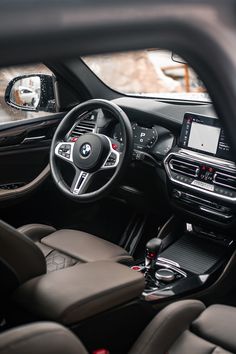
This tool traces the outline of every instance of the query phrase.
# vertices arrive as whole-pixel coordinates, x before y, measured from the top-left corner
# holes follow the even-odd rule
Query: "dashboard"
[[[164,193],[160,199],[171,204],[173,211],[185,217],[194,218],[201,222],[211,222],[230,227],[234,224],[236,213],[236,166],[233,160],[233,154],[225,131],[221,125],[221,121],[216,116],[210,105],[188,106],[167,105],[154,102],[159,108],[158,115],[154,106],[152,116],[150,109],[150,101],[148,101],[148,109],[143,115],[141,109],[146,104],[144,99],[142,107],[136,107],[136,101],[131,100],[132,106],[130,110],[127,106],[127,100],[115,100],[126,113],[130,119],[133,131],[133,144],[134,142],[132,161],[124,183],[125,192],[133,194],[124,196],[132,199],[135,193],[138,202],[139,195],[151,195],[154,199],[155,195],[152,185],[161,185],[157,193]],[[87,122],[79,127],[75,126],[71,136],[89,131],[93,131],[95,126],[99,127],[99,132],[108,136],[113,140],[118,142],[122,152],[123,139],[120,126],[113,117],[104,113],[99,121],[99,111],[90,117]],[[148,178],[148,183],[144,183],[143,174]],[[126,102],[125,108],[120,102]],[[168,108],[168,112],[163,111]]]
[[[220,120],[213,115],[206,115],[187,111],[183,112],[182,122],[177,129],[170,129],[166,124],[158,125],[155,124],[144,127],[136,122],[131,123],[134,135],[134,149],[133,160],[141,160],[150,159],[165,171],[166,177],[165,183],[167,188],[168,198],[174,210],[182,211],[185,215],[194,215],[200,220],[209,220],[223,224],[227,224],[233,221],[236,213],[236,167],[233,161],[233,154],[224,129],[221,125]],[[120,126],[115,124],[112,134],[112,138],[118,141],[122,144],[122,136]]]

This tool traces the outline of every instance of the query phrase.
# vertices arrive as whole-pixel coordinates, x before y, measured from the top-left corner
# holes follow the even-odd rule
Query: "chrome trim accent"
[[[201,280],[202,284],[204,284],[206,282],[210,275],[208,274],[202,274],[204,275],[199,275],[199,279]]]
[[[57,144],[55,148],[55,152],[56,156],[57,156],[62,159],[68,162],[72,162],[73,164],[73,151],[75,143],[73,142],[61,142]],[[59,154],[59,149],[61,145],[70,145],[71,147],[71,149],[70,158],[68,158]]]
[[[193,225],[189,223],[186,223],[186,231],[189,232],[193,232]]]
[[[173,287],[169,286],[164,289],[164,290],[161,294],[159,293],[158,292],[159,289],[158,288],[150,292],[144,291],[142,294],[142,299],[145,301],[149,302],[156,301],[158,300],[166,297],[164,293],[164,291],[167,291],[173,289],[171,288]],[[174,291],[172,295],[173,297],[174,293]]]
[[[201,203],[202,203],[202,202],[207,204],[211,207],[214,205],[211,205],[215,203],[208,200],[194,195],[184,192],[182,192],[182,196],[191,199],[192,202]]]
[[[160,268],[162,269],[157,270],[155,273],[155,278],[159,281],[170,282],[174,280],[175,279],[175,275],[173,271],[170,269]],[[165,275],[163,274],[158,273],[164,270],[169,272],[170,273]]]
[[[199,166],[186,162],[176,159],[170,159],[169,164],[172,171],[179,172],[186,175],[194,177],[197,177],[200,169],[199,170]],[[195,173],[193,174],[185,172],[179,169],[174,167],[173,164],[173,162],[181,163],[181,164],[189,166],[192,166],[196,168]]]
[[[161,266],[161,267],[170,269],[180,274],[184,277],[186,278],[187,277],[187,273],[180,269],[174,266],[167,264],[163,262],[158,261],[157,260],[156,265]]]
[[[188,159],[195,162],[198,161],[201,163],[207,163],[207,162],[215,167],[223,168],[232,172],[236,172],[236,165],[232,162],[217,158],[213,157],[214,158],[198,153],[197,153],[180,148],[178,151],[174,151],[169,153],[164,160],[164,165],[167,175],[172,182],[178,185],[183,186],[191,190],[194,190],[207,195],[216,197],[220,200],[224,200],[236,203],[236,197],[231,197],[223,195],[218,194],[212,191],[202,189],[196,186],[187,184],[181,181],[176,180],[172,177],[170,168],[168,163],[171,156],[175,156]]]
[[[156,290],[151,291],[147,291],[147,290],[142,292],[142,299],[149,302],[151,301],[155,301],[164,297],[166,297],[165,296],[164,292],[172,289],[172,286],[170,285],[168,286],[167,286],[162,289],[161,288],[162,294],[158,293],[159,289],[158,286]],[[155,264],[165,268],[175,271],[175,272],[180,274],[185,278],[187,278],[187,273],[180,269],[168,264],[158,261]],[[171,295],[174,295],[174,291],[173,294]],[[178,280],[179,279],[175,280],[178,281]]]
[[[27,137],[23,140],[22,144],[29,142],[31,142],[43,140],[46,138],[46,135],[42,135],[40,136]]]
[[[100,169],[101,170],[107,169],[111,169],[117,167],[118,163],[119,165],[120,157],[121,153],[120,153],[112,148],[112,144],[110,139],[105,135],[103,135],[108,141],[109,142],[110,150],[108,155],[105,161]],[[107,162],[111,154],[115,154],[116,156],[116,160],[114,164],[115,165],[107,166],[106,167],[106,162]],[[100,135],[102,135],[101,133]]]
[[[223,165],[225,169],[226,168],[234,170],[236,173],[236,166],[234,162],[232,161],[225,160],[217,157],[205,155],[205,154],[200,153],[184,149],[185,148],[179,148],[178,152],[176,153],[180,156],[185,157],[187,156],[189,159],[194,161],[194,162],[198,161],[202,163],[203,162],[209,163],[211,164],[218,165],[221,169]]]
[[[86,172],[82,171],[80,172],[82,173],[80,173],[76,183],[75,184],[75,189],[74,187],[73,194],[74,194],[78,195],[86,181],[90,174]],[[76,187],[77,186],[79,182],[82,177],[83,174],[86,174],[86,176],[84,177],[82,182],[78,189]]]
[[[225,219],[229,219],[232,218],[233,215],[231,214],[232,215],[227,214],[223,214],[219,212],[213,210],[203,206],[200,206],[200,210],[207,213],[220,217]]]
[[[199,188],[203,188],[205,190],[214,191],[214,185],[209,183],[198,180],[193,180],[191,184],[191,185],[199,187]]]
[[[178,263],[171,260],[167,259],[163,257],[158,257],[158,261],[166,263],[174,266],[180,268],[180,265]]]
[[[236,180],[236,176],[229,175],[218,171],[217,170],[213,176],[213,182],[218,185],[224,186],[228,188],[230,188],[236,190],[236,188],[223,183],[218,182],[214,179],[216,179],[216,175],[218,175],[216,174],[224,176],[229,177]]]

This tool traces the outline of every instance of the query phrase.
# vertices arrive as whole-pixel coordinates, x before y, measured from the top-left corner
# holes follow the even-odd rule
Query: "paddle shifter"
[[[160,253],[162,248],[162,240],[158,238],[154,238],[150,240],[149,240],[146,245],[145,264],[146,271],[148,272],[154,270],[155,270],[155,264]]]

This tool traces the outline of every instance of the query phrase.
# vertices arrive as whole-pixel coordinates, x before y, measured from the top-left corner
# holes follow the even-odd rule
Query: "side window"
[[[0,124],[3,123],[26,119],[48,115],[52,113],[54,109],[41,110],[41,109],[37,107],[39,103],[40,91],[38,91],[44,89],[40,86],[41,78],[45,75],[51,80],[52,73],[44,64],[36,64],[34,65],[9,67],[0,69]],[[5,98],[6,90],[10,82],[14,82],[14,79],[20,77],[22,79],[16,80],[12,90],[9,94],[9,101],[19,103],[17,104],[7,104]],[[54,105],[55,107],[55,100]]]

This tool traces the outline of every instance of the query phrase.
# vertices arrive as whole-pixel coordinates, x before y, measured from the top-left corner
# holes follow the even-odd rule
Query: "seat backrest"
[[[0,354],[17,354],[21,353],[28,354],[77,354],[89,354],[77,337],[64,327],[58,324],[50,322],[39,322],[41,323],[36,323],[18,327],[0,334]]]
[[[46,263],[44,255],[39,248],[35,245],[33,241],[23,234],[17,231],[17,230],[1,220],[0,221],[0,262],[1,280],[0,278],[1,286],[1,297],[6,296],[11,291],[19,285],[32,278],[46,273]]]

